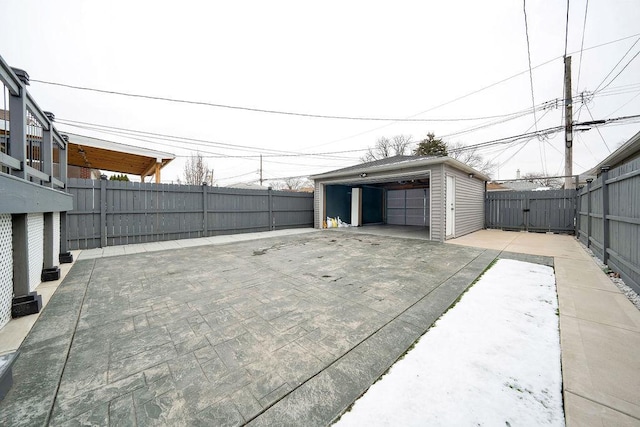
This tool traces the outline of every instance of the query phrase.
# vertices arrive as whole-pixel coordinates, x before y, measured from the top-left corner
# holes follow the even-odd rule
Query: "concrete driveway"
[[[286,236],[214,246],[204,246],[77,261],[20,348],[21,355],[14,368],[14,386],[0,405],[0,425],[246,425],[326,425],[333,421],[408,349],[484,270],[500,251],[434,243],[429,241],[362,234],[321,231],[292,236]]]

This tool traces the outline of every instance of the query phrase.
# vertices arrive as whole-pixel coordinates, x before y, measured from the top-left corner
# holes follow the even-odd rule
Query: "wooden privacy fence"
[[[544,190],[542,191],[503,191],[487,192],[485,200],[485,222],[486,228],[495,228],[507,230],[518,230],[544,232],[575,233],[576,201],[576,190]]]
[[[70,249],[87,249],[109,246],[211,236],[217,235],[313,226],[313,194],[267,190],[251,190],[202,186],[138,183],[104,180],[69,179],[67,191],[74,195],[74,209],[68,213],[68,240]]]
[[[612,170],[603,169],[600,176],[585,187],[581,189],[578,195],[579,217],[579,231],[578,236],[581,242],[587,246],[606,264],[614,271],[620,274],[625,283],[640,293],[640,158]]]

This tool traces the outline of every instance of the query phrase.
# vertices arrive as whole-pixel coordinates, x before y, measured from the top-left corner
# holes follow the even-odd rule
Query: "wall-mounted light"
[[[363,178],[367,176],[367,173],[361,173],[360,176],[361,177]]]
[[[474,174],[470,173],[469,176],[470,179],[474,177]]]

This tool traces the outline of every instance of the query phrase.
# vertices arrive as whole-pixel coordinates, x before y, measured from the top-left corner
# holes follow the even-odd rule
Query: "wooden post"
[[[610,240],[609,231],[608,208],[609,203],[608,188],[606,181],[608,180],[608,176],[609,166],[605,166],[601,168],[602,174],[601,173],[602,183],[602,197],[603,235],[603,263],[607,265],[608,259],[608,254],[607,250],[609,246],[609,238]]]

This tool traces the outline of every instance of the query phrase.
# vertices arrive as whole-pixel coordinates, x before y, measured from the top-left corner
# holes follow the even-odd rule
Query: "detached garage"
[[[428,231],[431,240],[439,241],[464,235],[484,227],[484,203],[485,183],[490,178],[456,160],[448,157],[396,156],[312,176],[315,184],[315,203],[314,222],[316,228],[322,228],[324,219],[339,217],[343,221],[355,226],[378,224],[423,227]]]

